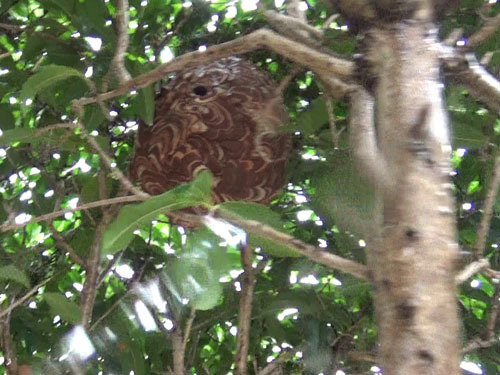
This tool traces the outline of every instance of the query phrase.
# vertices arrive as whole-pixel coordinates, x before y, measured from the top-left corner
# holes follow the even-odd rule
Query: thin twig
[[[88,135],[83,125],[77,122],[77,126],[81,132],[83,137],[88,141],[91,146],[101,158],[104,163],[109,170],[117,177],[122,185],[130,192],[138,196],[142,196],[144,199],[150,196],[139,189],[135,187],[132,183],[123,173],[120,169],[113,165],[112,161],[105,151],[101,148],[94,138]]]
[[[79,255],[75,251],[66,241],[62,235],[57,231],[52,222],[51,221],[48,225],[50,231],[55,241],[57,246],[61,248],[65,253],[68,253],[70,259],[75,263],[85,268],[85,263]]]
[[[6,222],[0,226],[0,232],[5,232],[13,229],[25,227],[27,225],[31,223],[51,220],[60,216],[62,216],[66,213],[82,210],[125,203],[144,201],[146,198],[142,196],[132,195],[128,196],[114,198],[98,201],[96,201],[80,205],[74,208],[67,208],[62,210],[56,211],[33,218],[23,223],[19,224],[10,224]]]
[[[302,66],[294,66],[288,73],[280,82],[276,89],[275,90],[276,96],[279,97],[283,96],[283,94],[286,88],[290,83],[291,81],[303,68]]]
[[[97,287],[99,287],[102,283],[108,274],[121,257],[123,253],[123,249],[114,254],[112,259],[108,262],[108,264],[104,270],[102,270],[98,279]]]
[[[193,12],[191,8],[188,8],[182,20],[181,19],[177,25],[175,25],[174,29],[166,33],[165,37],[162,40],[156,47],[155,45],[155,59],[158,59],[160,53],[163,48],[169,43],[173,36],[175,36],[184,25],[189,21],[191,16]]]
[[[193,307],[191,307],[191,311],[184,330],[184,335],[183,339],[182,348],[183,352],[186,353],[185,352],[191,331],[193,322],[195,318],[196,314],[196,309]]]
[[[333,104],[332,103],[332,99],[331,95],[327,92],[325,92],[324,97],[327,109],[329,124],[332,139],[335,149],[339,149],[340,145],[339,144],[339,137],[342,131],[337,131],[336,127],[336,123]]]
[[[74,131],[78,128],[76,124],[72,123],[55,123],[36,130],[34,134],[35,137],[42,135],[44,133],[52,131],[59,129],[69,129]]]
[[[297,347],[292,349],[283,351],[280,355],[260,371],[259,370],[258,375],[272,375],[278,366],[285,362],[295,355],[300,349],[301,351],[301,347]]]
[[[280,231],[254,220],[247,220],[236,214],[215,208],[213,213],[217,216],[229,221],[249,233],[265,237],[278,244],[281,244],[298,253],[316,263],[324,265],[332,269],[337,269],[367,281],[371,281],[371,273],[367,266],[356,262],[333,254],[322,248],[307,244],[291,235]],[[177,212],[177,215],[190,222],[200,225],[206,222],[199,216]]]
[[[238,331],[235,358],[235,375],[248,375],[248,368],[247,364],[251,329],[252,305],[254,295],[255,281],[255,272],[252,267],[253,259],[253,251],[251,247],[246,244],[242,246],[241,253],[241,258],[242,266],[244,271],[241,284],[240,300],[238,320]]]
[[[22,304],[37,292],[39,288],[40,288],[50,281],[53,277],[54,276],[52,276],[41,282],[36,285],[31,289],[22,297],[18,299],[10,305],[4,310],[0,311],[0,319],[7,315],[8,314],[17,307]]]
[[[485,247],[493,213],[493,209],[500,185],[500,152],[495,158],[494,165],[491,174],[490,187],[489,185],[483,208],[483,215],[480,224],[473,252],[476,259],[480,259],[483,253]]]

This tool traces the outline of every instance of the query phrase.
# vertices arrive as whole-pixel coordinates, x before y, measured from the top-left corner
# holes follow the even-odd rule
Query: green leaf
[[[15,124],[15,119],[11,111],[11,107],[7,104],[4,103],[0,104],[0,128],[3,131],[14,128]]]
[[[17,0],[2,0],[0,3],[0,14],[2,14],[10,8],[16,1]]]
[[[95,104],[85,106],[84,123],[86,130],[90,132],[98,128],[106,119],[99,105]]]
[[[9,265],[0,268],[0,280],[8,280],[16,282],[28,288],[30,287],[30,283],[29,279],[25,273],[24,272],[13,265]]]
[[[125,206],[120,212],[116,220],[110,224],[105,233],[103,239],[103,254],[113,253],[128,245],[134,236],[133,232],[137,227],[148,223],[158,215],[169,211],[182,209],[187,207],[211,204],[212,175],[207,170],[197,175],[193,181],[178,186],[160,195],[152,197],[141,203]]]
[[[28,78],[28,79],[23,86],[21,92],[21,98],[23,102],[27,98],[36,96],[40,92],[61,81],[71,78],[78,78],[87,82],[86,78],[78,70],[64,66],[56,65],[49,65],[45,66],[42,66],[35,74]]]
[[[325,163],[320,163],[316,171],[311,174],[311,186],[316,189],[316,193],[311,197],[311,207],[320,215],[322,219],[328,226],[337,225],[353,233],[364,236],[369,232],[373,221],[374,199],[374,190],[363,178],[356,169],[349,155],[338,151],[333,158]]]
[[[186,250],[179,255],[168,268],[169,287],[173,295],[177,297],[179,301],[183,298],[188,298],[192,306],[199,310],[207,310],[212,308],[217,305],[220,301],[223,289],[219,279],[230,270],[229,264],[228,255],[224,248],[219,246],[219,239],[212,233],[205,229],[201,229],[191,234],[186,245]]]
[[[52,310],[53,314],[58,315],[64,320],[72,324],[77,324],[81,322],[81,314],[80,310],[78,306],[75,302],[68,300],[64,295],[57,293],[53,293],[47,292],[43,294],[45,300]]]
[[[149,86],[144,88],[139,91],[138,97],[135,103],[137,112],[142,120],[150,126],[153,122],[155,110],[154,89],[153,85]]]
[[[221,212],[226,212],[248,220],[254,220],[274,228],[274,229],[287,233],[283,227],[283,223],[279,214],[273,211],[267,206],[254,203],[244,202],[225,202],[219,205]],[[299,257],[300,255],[286,246],[274,243],[274,242],[264,237],[255,235],[249,235],[249,244],[255,247],[262,247],[263,251],[269,254],[280,257]]]
[[[297,129],[301,131],[304,135],[308,135],[314,133],[323,125],[328,122],[328,113],[325,102],[324,97],[319,97],[311,102],[311,104],[302,112],[297,115],[296,121],[296,125]]]
[[[47,43],[48,39],[36,33],[32,33],[27,39],[23,53],[23,57],[26,61],[30,61],[39,57]]]

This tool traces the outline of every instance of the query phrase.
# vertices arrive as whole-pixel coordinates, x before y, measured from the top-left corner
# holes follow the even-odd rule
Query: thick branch
[[[185,354],[184,350],[185,348],[183,344],[183,335],[180,327],[175,327],[175,329],[171,332],[171,336],[173,349],[173,363],[174,367],[173,374],[176,375],[185,375],[184,364],[184,360]]]
[[[254,269],[252,268],[253,258],[253,252],[251,247],[246,244],[242,246],[241,253],[241,258],[242,266],[244,271],[242,279],[238,320],[238,332],[235,359],[235,370],[236,375],[248,375],[248,366],[247,368],[249,345],[251,328],[252,308],[252,304],[255,285],[255,278]]]
[[[500,26],[500,14],[497,15],[487,20],[484,26],[479,30],[469,37],[467,44],[467,48],[472,48],[478,45],[487,39],[491,36],[497,31]]]
[[[475,262],[471,263],[464,268],[461,272],[456,275],[455,280],[455,284],[459,285],[466,281],[471,277],[477,273],[481,271],[490,267],[490,264],[488,260],[483,258]]]
[[[16,355],[14,349],[14,347],[10,330],[10,311],[4,317],[0,323],[0,328],[2,349],[3,353],[6,370],[6,375],[18,375],[18,364]]]
[[[132,78],[125,67],[124,61],[125,55],[129,45],[128,22],[129,24],[128,0],[117,0],[116,12],[117,32],[118,33],[117,44],[114,57],[113,57],[109,71],[114,73],[118,79],[121,85]]]
[[[462,55],[448,51],[442,57],[442,66],[446,75],[453,83],[461,85],[467,88],[472,96],[481,101],[487,106],[498,113],[500,113],[500,81],[488,72],[483,66],[479,64],[475,57],[472,54]]]
[[[74,101],[73,105],[78,108],[84,105],[105,101],[137,89],[145,87],[161,79],[170,73],[190,67],[206,63],[225,57],[242,54],[261,48],[267,48],[280,54],[299,64],[306,66],[313,70],[328,81],[334,76],[340,79],[347,80],[351,77],[354,66],[352,62],[326,54],[277,34],[267,29],[260,29],[238,39],[210,47],[204,52],[196,51],[184,54],[169,62],[161,65],[149,72],[129,80],[117,89],[88,98],[82,98]],[[345,93],[337,93],[339,97]]]
[[[390,190],[390,185],[393,181],[390,175],[385,159],[379,149],[376,138],[374,112],[374,98],[364,89],[360,88],[351,94],[351,99],[350,120],[349,124],[350,128],[350,142],[352,151],[359,170],[373,185],[383,186]]]

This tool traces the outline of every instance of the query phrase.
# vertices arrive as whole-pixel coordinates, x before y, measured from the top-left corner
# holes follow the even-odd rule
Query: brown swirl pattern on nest
[[[276,96],[276,85],[269,77],[247,61],[236,57],[231,57],[183,71],[170,80],[156,101],[154,124],[150,126],[140,123],[131,170],[132,178],[139,181],[144,191],[150,194],[159,194],[181,183],[190,181],[196,173],[207,168],[213,173],[215,184],[213,194],[215,202],[238,200],[262,203],[268,203],[280,190],[284,184],[284,171],[291,148],[290,135],[277,132],[279,127],[287,121],[287,113],[283,105],[281,96]],[[198,208],[189,212],[201,212]]]

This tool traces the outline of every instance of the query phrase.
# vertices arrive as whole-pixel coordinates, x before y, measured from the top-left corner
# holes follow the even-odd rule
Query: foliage
[[[196,310],[185,357],[192,374],[227,374],[234,368],[234,352],[241,277],[240,246],[205,229],[187,231],[171,223],[164,212],[202,204],[211,208],[209,193],[212,179],[205,173],[193,182],[142,202],[126,205],[104,233],[102,283],[97,291],[92,322],[87,335],[74,326],[81,321],[79,298],[88,273],[67,251],[66,245],[85,263],[92,255],[92,245],[99,232],[99,223],[107,211],[97,208],[75,210],[76,205],[121,196],[120,182],[107,168],[80,129],[72,128],[43,129],[52,124],[80,122],[121,171],[127,171],[139,118],[149,124],[153,119],[155,85],[106,101],[108,120],[98,104],[87,105],[81,118],[72,107],[73,100],[120,86],[109,70],[118,39],[115,30],[116,0],[0,0],[0,135],[0,223],[11,219],[19,224],[61,208],[70,210],[52,221],[32,222],[0,234],[0,313],[43,280],[46,284],[10,314],[11,335],[19,363],[31,366],[36,372],[59,373],[77,367],[84,373],[145,374],[166,373],[172,365],[172,325],[188,323],[191,309]],[[282,365],[284,374],[331,373],[333,367],[348,374],[375,372],[372,362],[356,360],[375,351],[375,330],[370,285],[347,274],[316,265],[268,239],[250,235],[249,242],[260,250],[254,259],[258,269],[254,299],[250,354],[260,369],[290,346],[300,350]],[[239,203],[223,204],[220,208],[284,231],[307,243],[324,247],[334,254],[364,262],[366,244],[362,236],[373,205],[369,191],[348,158],[347,131],[342,131],[337,149],[333,147],[325,98],[313,72],[300,71],[284,93],[291,120],[288,130],[294,134],[295,153],[289,163],[289,183],[269,208]],[[133,77],[151,70],[160,62],[199,48],[227,41],[263,26],[266,22],[257,10],[247,10],[251,2],[191,0],[130,0],[130,43],[124,63]],[[449,86],[445,92],[452,122],[454,176],[460,244],[466,253],[475,243],[480,215],[492,169],[492,149],[499,145],[500,119],[459,86]],[[498,281],[480,274],[458,291],[466,342],[485,331],[494,295],[498,296]],[[340,17],[324,25],[332,10],[323,2],[309,1],[307,15],[311,25],[326,26],[325,43],[335,52],[351,58],[359,40],[342,27],[347,22]],[[485,2],[464,0],[459,12],[442,20],[442,36],[459,27],[469,36],[482,23],[478,10]],[[285,77],[293,64],[277,54],[261,49],[247,56],[278,81]],[[467,354],[464,359],[481,365],[484,374],[500,373],[499,344]],[[489,235],[487,256],[495,269],[499,269],[500,201],[498,197]],[[477,48],[476,53],[487,61],[488,70],[500,72],[499,32]],[[333,101],[337,130],[348,127],[345,102]],[[281,2],[261,1],[271,9]],[[491,14],[498,13],[500,6],[492,5]],[[360,217],[353,208],[362,208]]]

